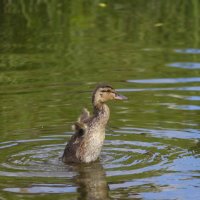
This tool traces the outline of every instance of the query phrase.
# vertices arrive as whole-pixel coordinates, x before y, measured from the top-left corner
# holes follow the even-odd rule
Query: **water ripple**
[[[170,109],[186,110],[190,111],[199,110],[200,110],[200,106],[196,105],[178,105],[175,103],[163,103],[159,105],[165,105]]]
[[[176,63],[171,63],[167,65],[167,66],[179,68],[188,69],[200,69],[200,63],[198,62],[174,62]]]
[[[181,83],[185,83],[196,82],[200,82],[200,77],[192,77],[188,78],[189,77],[185,78],[166,78],[154,79],[150,79],[134,80],[127,80],[127,82],[133,83],[137,83],[152,84],[163,84],[170,83],[168,84]]]
[[[106,140],[101,154],[100,161],[103,167],[96,169],[95,174],[100,176],[100,180],[92,180],[92,184],[96,181],[102,181],[102,174],[106,173],[107,177],[112,177],[117,181],[109,186],[112,188],[119,188],[124,186],[121,183],[134,185],[134,181],[131,180],[142,175],[144,177],[150,177],[164,174],[171,170],[174,162],[179,158],[189,156],[191,153],[186,149],[181,146],[171,145],[171,141],[160,140],[159,137],[167,136],[172,137],[179,135],[183,136],[183,133],[188,132],[192,133],[192,130],[188,130],[184,132],[173,131],[161,130],[154,130],[124,127],[115,131],[114,132],[116,139]],[[7,187],[2,189],[5,191],[19,193],[74,193],[77,189],[76,187],[70,184],[45,184],[43,179],[47,180],[53,178],[64,178],[70,181],[77,178],[76,166],[66,165],[59,160],[59,157],[62,153],[65,146],[66,145],[58,143],[61,138],[56,139],[56,135],[52,137],[26,140],[12,141],[4,142],[0,143],[1,151],[0,176],[25,178],[30,177],[37,179],[37,184],[33,184],[28,187]],[[89,165],[83,166],[84,173],[86,172],[87,179],[83,181],[89,180],[89,176],[93,173],[90,171],[95,169],[92,164]],[[43,178],[41,184],[39,178]],[[66,137],[65,135],[61,135],[62,138]],[[145,137],[145,141],[140,138]],[[52,140],[55,140],[54,144],[52,144]],[[148,133],[145,135],[141,133]],[[121,135],[119,139],[118,134]],[[198,135],[200,133],[194,133]]]
[[[76,191],[76,187],[72,187],[71,185],[57,184],[34,184],[30,186],[32,187],[26,188],[5,188],[4,191],[19,193],[29,193],[33,194],[44,193],[71,193]]]
[[[200,54],[200,49],[194,48],[188,48],[184,49],[177,49],[173,50],[177,53],[188,54]]]
[[[136,92],[151,91],[200,91],[200,86],[186,86],[184,87],[174,87],[158,88],[129,88],[117,89],[117,91],[122,92]]]
[[[149,135],[153,136],[157,138],[159,137],[164,138],[171,138],[188,139],[200,139],[200,130],[192,129],[184,129],[180,130],[172,129],[151,129],[139,128],[125,127],[121,127],[119,131],[116,131],[116,133],[118,132],[126,134],[132,134],[136,135],[145,133],[145,135]],[[160,147],[158,146],[161,145],[161,147],[165,147],[165,143],[161,144],[156,144],[156,147]],[[154,143],[153,144],[154,146]]]
[[[175,98],[188,100],[191,101],[200,101],[200,96],[190,96],[182,95],[172,94],[168,94],[167,96]]]

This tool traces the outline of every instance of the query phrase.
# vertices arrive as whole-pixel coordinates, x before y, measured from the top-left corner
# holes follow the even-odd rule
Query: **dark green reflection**
[[[18,165],[12,154],[18,153],[22,166],[31,165],[36,160],[27,155],[25,159],[23,153],[40,150],[40,154],[35,159],[41,161],[44,155],[39,141],[32,150],[29,140],[53,137],[59,137],[60,140],[49,138],[47,146],[48,151],[57,157],[51,144],[62,145],[58,151],[62,153],[68,135],[72,135],[71,126],[79,115],[83,107],[91,108],[91,92],[99,82],[107,82],[130,98],[127,102],[114,104],[110,103],[111,117],[109,126],[113,131],[107,130],[106,143],[102,153],[103,169],[110,174],[108,185],[112,188],[109,192],[110,198],[118,199],[122,198],[133,199],[136,192],[142,198],[143,194],[152,195],[148,199],[179,199],[182,193],[193,195],[197,195],[199,171],[199,142],[198,144],[200,126],[199,122],[200,98],[199,78],[200,74],[200,43],[199,39],[200,31],[200,0],[187,1],[179,0],[174,1],[142,0],[112,0],[108,1],[90,0],[64,0],[20,0],[16,1],[2,0],[0,4],[0,136],[0,153],[3,153],[0,160],[0,174],[6,171],[7,162],[13,161],[13,173]],[[76,194],[58,194],[59,199],[88,197],[90,184],[87,179],[91,178],[96,185],[91,172],[99,178],[100,190],[106,200],[108,193],[104,170],[99,166],[89,169],[85,168],[79,168],[80,173],[75,177],[65,177],[69,182],[80,186]],[[56,199],[49,194],[33,195],[25,195],[6,192],[2,189],[9,188],[26,187],[26,185],[63,183],[67,181],[59,177],[42,179],[36,177],[28,178],[2,176],[0,186],[3,198],[13,199],[46,198]],[[27,140],[21,147],[21,140]],[[7,143],[16,146],[6,147]],[[187,195],[184,199],[193,199]]]

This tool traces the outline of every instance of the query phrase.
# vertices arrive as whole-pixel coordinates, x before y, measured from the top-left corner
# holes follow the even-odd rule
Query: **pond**
[[[199,0],[187,1],[165,1],[150,0],[122,1],[118,0],[102,1],[78,1],[47,1],[43,0],[27,1],[13,1],[5,0],[0,2],[0,144],[0,199],[122,199],[162,199],[175,200],[199,199],[200,193],[200,36],[200,4]],[[73,133],[71,127],[81,112],[82,108],[86,107],[92,112],[91,94],[96,85],[104,82],[110,84],[129,99],[123,102],[108,102],[112,114],[106,131],[106,137],[99,161],[86,165],[66,165],[59,159],[63,152],[65,145]]]

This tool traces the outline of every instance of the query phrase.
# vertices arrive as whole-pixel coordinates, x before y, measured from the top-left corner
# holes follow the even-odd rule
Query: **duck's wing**
[[[90,115],[89,111],[85,108],[84,108],[81,115],[80,116],[77,121],[73,126],[72,124],[72,130],[76,133],[71,137],[70,142],[69,140],[67,147],[72,146],[79,143],[83,138],[85,133],[86,133],[88,127],[87,125],[87,121],[90,117]]]
[[[88,127],[87,122],[88,122],[90,118],[90,114],[88,110],[85,108],[84,108],[76,123],[72,126],[72,130],[75,132],[70,139],[66,146],[63,154],[62,159],[67,161],[68,160],[74,160],[74,159],[76,156],[76,150],[80,145],[81,147],[82,142],[83,142],[85,137],[85,133],[87,132]]]
[[[77,147],[81,145],[79,144],[83,141],[85,132],[86,132],[87,128],[86,124],[78,122],[76,122],[72,127],[72,128],[75,132],[75,134],[71,136],[71,137],[65,148],[64,153],[62,157],[64,160],[64,156],[65,158],[70,160],[72,155],[72,157],[75,156]]]
[[[85,123],[90,117],[90,112],[85,108],[84,108],[81,114],[78,119],[78,122],[81,123]]]
[[[75,135],[73,136],[78,137],[79,137],[83,136],[87,129],[87,122],[90,117],[90,115],[89,111],[85,108],[84,108],[76,123],[72,126],[72,130],[75,131]]]
[[[75,135],[73,136],[79,137],[83,136],[87,129],[87,124],[85,123],[80,122],[76,122],[72,127],[72,130],[75,131]]]

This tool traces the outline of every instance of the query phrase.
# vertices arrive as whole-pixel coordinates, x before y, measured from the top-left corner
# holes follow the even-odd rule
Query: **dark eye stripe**
[[[114,91],[108,90],[103,90],[100,92],[104,92],[115,93]]]

